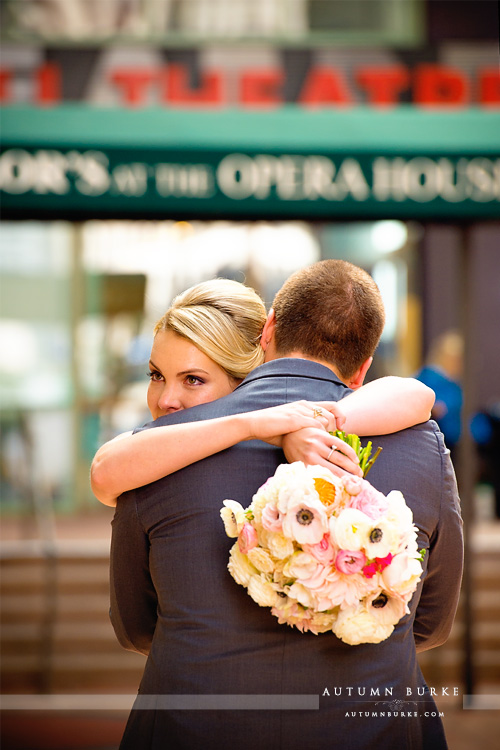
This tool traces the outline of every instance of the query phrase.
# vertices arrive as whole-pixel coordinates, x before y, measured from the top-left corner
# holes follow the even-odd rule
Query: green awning
[[[415,218],[491,218],[500,216],[500,112],[474,108],[461,111],[426,110],[408,106],[387,109],[360,108],[310,110],[293,105],[267,111],[237,110],[101,109],[68,104],[54,108],[6,107],[1,116],[0,187],[3,209],[8,213],[92,216],[112,215],[178,217],[186,216],[306,218],[317,219],[388,217]]]

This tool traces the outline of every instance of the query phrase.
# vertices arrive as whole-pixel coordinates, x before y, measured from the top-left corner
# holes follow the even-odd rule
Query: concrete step
[[[3,563],[1,567],[2,576],[0,584],[0,591],[2,595],[36,593],[45,589],[49,581],[60,593],[73,592],[85,592],[94,590],[106,592],[109,590],[109,560],[104,560],[99,562],[65,561],[55,561],[55,566],[52,570],[46,561],[30,561],[26,564],[22,561],[11,561],[7,564]]]
[[[87,621],[91,620],[104,621],[108,619],[109,605],[109,593],[98,594],[66,594],[56,597],[53,604],[55,616],[59,619],[66,620],[83,619]],[[27,595],[11,595],[2,597],[2,603],[1,622],[12,624],[18,622],[39,622],[45,619],[49,603],[49,599],[41,594],[31,594]]]
[[[2,652],[9,654],[38,653],[43,644],[50,642],[52,650],[58,653],[86,653],[90,651],[105,652],[116,650],[122,652],[109,621],[101,623],[92,622],[91,629],[88,623],[74,622],[56,622],[51,632],[44,631],[43,625],[38,623],[27,623],[12,625],[4,625],[1,630]]]

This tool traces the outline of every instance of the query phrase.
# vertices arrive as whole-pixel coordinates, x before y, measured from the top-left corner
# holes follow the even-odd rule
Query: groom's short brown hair
[[[357,266],[342,260],[324,260],[298,271],[287,280],[274,299],[273,306],[276,321],[275,334],[276,353],[280,358],[297,351],[310,358],[323,361],[334,366],[338,374],[345,379],[350,378],[367,359],[372,356],[378,344],[385,323],[385,312],[379,289],[369,274]]]

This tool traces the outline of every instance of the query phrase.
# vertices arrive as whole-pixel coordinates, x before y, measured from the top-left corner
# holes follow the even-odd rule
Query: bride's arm
[[[373,381],[352,392],[340,402],[346,421],[343,428],[345,432],[361,435],[378,435],[389,434],[412,426],[428,420],[435,400],[435,392],[416,379],[388,376]]]
[[[157,480],[188,465],[227,448],[243,440],[260,439],[282,446],[281,436],[287,435],[282,443],[287,459],[323,464],[337,473],[337,467],[355,473],[357,460],[353,451],[338,439],[333,439],[326,430],[342,429],[359,434],[387,434],[426,420],[434,401],[434,393],[418,381],[400,378],[383,378],[360,388],[341,401],[341,408],[331,401],[320,404],[329,416],[319,420],[313,417],[315,404],[305,401],[207,421],[160,427],[134,434],[127,433],[107,443],[98,450],[91,467],[91,489],[99,501],[106,505],[114,506],[119,495],[126,491]],[[340,449],[327,462],[326,457],[335,441]],[[289,434],[308,427],[295,436]]]
[[[261,439],[281,447],[281,436],[306,427],[319,427],[332,430],[342,426],[344,420],[341,411],[334,402],[322,403],[323,417],[314,417],[315,403],[302,401],[289,404],[211,420],[159,427],[134,434],[128,433],[121,435],[102,446],[96,453],[91,468],[91,488],[98,500],[106,505],[114,506],[119,495],[126,491],[155,481],[188,465],[227,448],[243,440]],[[347,451],[347,463],[350,471],[355,471],[356,453]]]

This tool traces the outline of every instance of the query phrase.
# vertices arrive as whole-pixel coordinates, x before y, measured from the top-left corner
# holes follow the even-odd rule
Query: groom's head
[[[266,360],[285,357],[301,357],[323,363],[335,371],[338,376],[351,387],[355,388],[360,386],[369,367],[382,332],[385,320],[384,307],[379,290],[372,278],[362,269],[345,261],[337,260],[323,260],[297,272],[288,279],[275,297],[262,337],[262,345],[266,353]]]

